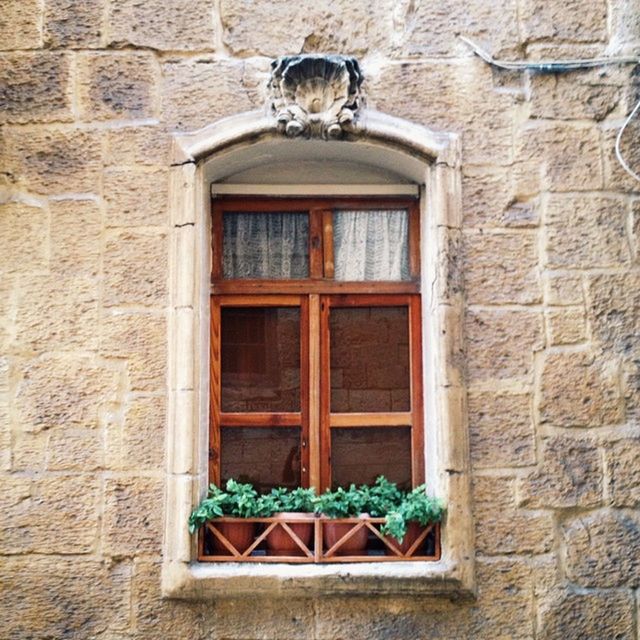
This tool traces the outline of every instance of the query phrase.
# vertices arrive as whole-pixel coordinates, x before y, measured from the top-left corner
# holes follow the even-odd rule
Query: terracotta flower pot
[[[391,536],[384,536],[386,540],[399,549],[402,554],[405,555],[420,535],[425,528],[416,522],[409,522],[407,525],[407,531],[403,539],[402,543],[399,543],[397,539]],[[385,554],[394,556],[395,554],[392,550],[385,546]]]
[[[255,538],[255,524],[252,522],[217,522],[215,525],[223,536],[232,544],[239,553],[242,553],[250,547]],[[219,555],[232,555],[231,553],[216,536],[212,534],[214,551]]]
[[[305,556],[304,552],[281,525],[277,525],[266,537],[268,555],[277,556]],[[314,523],[308,519],[314,515],[310,513],[285,512],[275,513],[273,517],[281,519],[285,521],[296,520],[301,520],[301,522],[286,522],[291,529],[308,548],[313,534]]]
[[[338,556],[353,555],[365,555],[368,539],[368,529],[363,526],[337,549],[334,554]],[[329,520],[323,524],[323,539],[325,547],[328,550],[339,540],[355,527],[358,523],[340,523]],[[362,514],[360,518],[366,519],[369,514]]]

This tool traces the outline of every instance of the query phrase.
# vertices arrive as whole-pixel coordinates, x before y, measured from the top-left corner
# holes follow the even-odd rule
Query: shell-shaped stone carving
[[[295,56],[282,56],[272,62],[272,73],[269,85],[271,96],[271,108],[280,130],[288,136],[298,136],[332,138],[338,138],[351,129],[363,99],[360,90],[363,78],[357,60],[352,57],[337,55],[304,54]]]

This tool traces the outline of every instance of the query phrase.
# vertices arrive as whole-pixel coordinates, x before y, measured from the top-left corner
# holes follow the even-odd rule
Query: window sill
[[[206,600],[220,598],[256,596],[261,594],[273,597],[309,597],[341,594],[364,595],[429,595],[446,597],[453,600],[471,599],[474,594],[472,572],[467,561],[458,566],[444,560],[436,562],[410,562],[309,565],[243,563],[195,563],[169,562],[164,564],[162,577],[164,597],[191,600]]]

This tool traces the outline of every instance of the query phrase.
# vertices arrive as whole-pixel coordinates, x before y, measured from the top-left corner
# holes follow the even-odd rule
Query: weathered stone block
[[[42,3],[38,0],[4,0],[0,17],[0,41],[2,50],[39,48],[43,42],[39,27],[42,11]]]
[[[532,74],[531,79],[531,116],[536,118],[557,119],[592,119],[600,122],[617,107],[622,95],[622,89],[628,82],[626,71],[612,67],[569,74]]]
[[[619,506],[636,507],[640,506],[640,466],[638,462],[640,458],[640,438],[621,440],[610,445],[605,452],[606,466],[608,470],[608,491],[612,505]]]
[[[32,191],[49,195],[77,192],[92,193],[99,193],[101,164],[101,143],[99,134],[84,130],[36,128],[30,129],[28,137],[20,128],[8,128],[5,133],[5,168],[18,177]]]
[[[48,444],[48,432],[23,432],[15,430],[12,435],[10,448],[11,466],[11,471],[16,472],[29,472],[29,473],[46,471],[46,459]]]
[[[396,10],[399,15],[398,20],[401,32],[397,37],[402,54],[421,56],[463,56],[469,52],[469,47],[457,37],[461,34],[485,46],[489,45],[492,54],[499,57],[500,52],[506,49],[513,49],[519,45],[517,3],[512,0],[505,0],[499,3],[488,3],[477,0],[462,3],[455,0],[445,0],[445,2],[405,4],[403,10],[400,5]]]
[[[78,61],[79,76],[80,117],[85,120],[134,119],[153,117],[156,113],[155,97],[158,72],[152,54],[139,52],[128,53],[98,53],[80,54]]]
[[[468,399],[470,449],[474,468],[492,468],[524,466],[535,462],[535,448],[533,422],[531,412],[531,397],[527,394],[485,393],[470,393]]]
[[[75,429],[56,429],[50,436],[46,453],[46,469],[52,471],[94,471],[103,467],[103,435],[99,430]]]
[[[37,480],[18,478],[3,482],[2,502],[3,522],[0,526],[0,553],[11,554],[28,552],[46,554],[75,554],[91,552],[96,546],[99,520],[97,506],[99,483],[95,476],[74,476],[70,477],[43,477]]]
[[[510,163],[513,146],[514,122],[518,100],[515,96],[494,89],[490,69],[480,62],[465,59],[461,62],[442,61],[429,64],[408,63],[387,65],[368,80],[368,95],[371,106],[435,129],[457,132],[462,134],[465,162],[483,164],[491,157],[493,165]],[[428,87],[437,87],[438,91],[429,91]],[[398,96],[402,96],[402,101],[398,101]]]
[[[215,29],[214,24],[214,2],[210,0],[149,0],[143,3],[136,0],[118,0],[111,4],[109,17],[110,27],[110,44],[130,45],[161,50],[211,50],[214,46]]]
[[[503,555],[514,554],[523,555],[547,553],[552,550],[554,541],[554,526],[551,514],[513,510],[502,510],[494,512],[483,510],[481,504],[475,517],[476,531],[475,539],[477,552],[484,555]]]
[[[633,200],[631,206],[632,210],[631,215],[631,236],[633,257],[636,261],[640,259],[640,199],[636,200]]]
[[[73,0],[46,0],[46,7],[44,25],[44,37],[46,46],[54,48],[64,47],[69,48],[91,48],[100,46],[100,40],[103,29],[102,21],[103,11],[103,2],[99,0],[84,0],[80,2]]]
[[[505,226],[506,220],[506,212],[510,208],[513,198],[508,171],[502,168],[496,168],[476,167],[472,165],[463,167],[462,186],[463,219],[465,228],[474,227],[496,227]]]
[[[107,429],[107,437],[108,467],[116,469],[161,470],[165,451],[164,435],[166,420],[166,398],[159,397],[138,397],[130,400],[125,410],[123,424],[114,423],[109,425]]]
[[[88,559],[69,559],[23,556],[14,558],[3,558],[3,578],[0,582],[0,600],[3,604],[3,633],[8,638],[115,638],[114,630],[130,624],[130,603],[131,597],[130,582],[131,568],[128,563],[109,563]]]
[[[97,426],[101,410],[105,407],[117,403],[120,374],[119,370],[92,356],[74,356],[63,354],[46,354],[27,361],[22,370],[22,377],[18,385],[15,403],[16,417],[24,430],[37,431],[59,426],[72,426],[93,427]]]
[[[546,273],[543,278],[545,297],[545,303],[548,305],[558,306],[579,305],[584,303],[584,298],[582,280],[582,276],[577,273]]]
[[[51,231],[51,270],[59,274],[70,275],[97,276],[100,271],[102,226],[103,222],[101,209],[95,201],[62,200],[50,201]]]
[[[564,308],[562,309],[553,309],[545,312],[545,316],[550,344],[553,345],[573,344],[586,341],[586,322],[584,309]]]
[[[135,563],[132,581],[132,611],[135,627],[144,637],[153,638],[170,637],[178,629],[189,630],[188,633],[200,635],[200,631],[207,622],[214,628],[218,622],[221,628],[227,623],[230,629],[238,628],[234,624],[239,624],[250,615],[240,615],[237,621],[232,616],[232,612],[235,607],[241,607],[242,600],[235,601],[226,613],[226,621],[219,620],[219,616],[206,616],[207,603],[190,603],[162,598],[160,591],[160,563],[139,560]],[[224,598],[217,603],[224,607]],[[214,637],[219,634],[214,632],[210,635]]]
[[[605,188],[627,192],[638,192],[638,181],[626,171],[620,163],[615,153],[615,142],[619,129],[619,125],[614,128],[608,127],[603,127],[603,140],[602,144],[603,150],[605,173]],[[636,174],[640,175],[640,151],[636,142],[640,137],[640,125],[635,117],[627,127],[621,139],[620,150],[625,162]],[[627,109],[630,113],[632,105]]]
[[[75,349],[92,350],[97,349],[98,343],[95,328],[98,321],[99,297],[99,284],[96,279],[82,276],[69,276],[57,274],[50,276],[30,276],[22,280],[20,289],[17,294],[17,314],[15,324],[15,346],[32,351]]]
[[[104,256],[104,295],[103,302],[105,306],[135,304],[151,306],[162,306],[165,302],[167,290],[167,241],[165,233],[146,234],[122,231],[113,233],[107,238]]]
[[[159,555],[161,551],[162,535],[162,481],[150,478],[127,478],[125,479],[108,479],[105,484],[104,541],[103,547],[106,554],[117,556],[150,553]]]
[[[166,369],[166,324],[163,316],[144,314],[114,313],[103,318],[102,329],[101,349],[105,356],[126,359],[131,388],[135,391],[155,391],[164,389]]]
[[[389,0],[381,0],[374,4],[359,0],[332,6],[320,4],[311,0],[301,0],[294,12],[285,4],[276,4],[263,0],[222,0],[220,9],[223,28],[223,42],[234,54],[247,55],[261,55],[274,57],[288,53],[305,52],[344,52],[361,55],[368,51],[382,52],[390,48],[393,26],[393,3]]]
[[[0,245],[3,249],[0,253],[0,271],[5,279],[10,274],[22,273],[26,274],[46,272],[48,265],[49,230],[48,223],[48,215],[46,209],[17,202],[0,203]],[[7,295],[0,304],[7,303],[11,292],[5,291]]]
[[[467,364],[470,383],[492,379],[521,378],[530,379],[533,371],[533,353],[543,347],[542,315],[536,312],[506,310],[469,311],[466,316],[467,356]]]
[[[211,59],[199,59],[194,61],[169,61],[163,65],[162,94],[162,119],[168,127],[180,130],[197,129],[219,118],[260,106],[252,103],[243,84],[244,63],[236,61]]]
[[[586,5],[579,0],[570,0],[566,1],[556,0],[525,0],[521,8],[520,18],[522,22],[525,39],[530,40],[536,40],[551,38],[557,41],[566,40],[574,42],[581,42],[604,41],[607,37],[607,4],[605,0],[593,0]]]
[[[106,171],[104,175],[104,196],[107,203],[107,211],[106,220],[107,226],[121,226],[164,225],[167,221],[168,174],[166,170],[157,170],[150,172],[135,171],[124,169],[112,169]]]
[[[509,638],[531,638],[533,634],[532,570],[523,560],[511,560],[477,559],[476,564],[476,576],[478,587],[478,597],[473,612],[473,624],[468,633],[456,637],[465,638],[482,638],[488,640],[496,637]],[[519,615],[513,615],[513,611],[519,611]]]
[[[553,523],[549,514],[529,512],[515,508],[514,491],[515,493],[514,478],[506,476],[474,477],[473,486],[476,551],[484,555],[495,555],[544,553],[550,550],[553,542]]]
[[[565,522],[562,530],[562,536],[565,549],[565,562],[567,579],[582,587],[610,588],[615,587],[629,587],[636,588],[640,583],[640,554],[634,552],[640,549],[640,519],[637,514],[611,511],[600,511]]]
[[[516,136],[515,145],[516,149],[514,171],[517,193],[522,196],[537,195],[543,188],[558,192],[567,191],[588,191],[600,189],[603,183],[599,132],[594,127],[569,124],[534,123],[526,127]]]
[[[169,157],[171,138],[162,128],[155,126],[143,126],[120,128],[108,131],[106,137],[106,143],[105,164],[119,167],[123,165],[141,165],[166,166],[169,161]]]
[[[608,638],[620,640],[633,640],[635,634],[634,627],[634,600],[631,592],[607,591],[584,593],[577,593],[567,590],[554,589],[543,598],[538,606],[540,621],[537,637],[543,640],[581,640],[601,638]]]
[[[591,276],[588,280],[588,314],[593,336],[604,348],[626,358],[637,357],[640,353],[640,345],[638,341],[638,328],[640,324],[640,278],[638,274],[630,273],[626,274],[604,274]]]
[[[538,277],[537,238],[533,234],[525,232],[514,233],[468,233],[464,235],[464,275],[468,302],[472,304],[496,304],[511,303],[530,304],[542,300]]]
[[[542,446],[542,459],[539,466],[539,470],[522,479],[519,486],[520,505],[531,508],[559,508],[588,507],[597,505],[601,502],[603,478],[600,452],[593,440],[579,440],[559,436],[544,440]]]
[[[621,422],[624,417],[624,409],[619,390],[619,374],[616,364],[610,361],[599,359],[590,351],[547,353],[543,366],[541,380],[539,410],[541,422],[564,427],[594,427]]]
[[[573,195],[569,196],[553,195],[548,201],[546,221],[546,244],[547,264],[553,268],[590,268],[620,266],[629,260],[629,249],[626,225],[628,213],[626,203],[620,198],[615,197],[591,196],[587,197]]]
[[[67,54],[50,52],[40,53],[0,53],[0,123],[54,122],[59,121],[73,120],[70,66],[70,58]]]
[[[616,44],[618,48],[626,48],[629,52],[633,51],[633,44],[640,42],[640,2],[637,0],[612,0],[609,4],[610,9],[612,42]]]

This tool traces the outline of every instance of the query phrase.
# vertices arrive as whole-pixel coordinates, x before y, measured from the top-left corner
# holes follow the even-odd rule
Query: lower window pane
[[[360,427],[358,428],[332,428],[331,433],[331,453],[332,487],[343,486],[353,483],[358,484],[372,484],[379,475],[383,475],[404,488],[411,487],[411,427]]]
[[[275,486],[300,487],[300,427],[259,428],[247,427],[221,427],[221,478],[223,485],[230,478],[243,482],[251,482],[258,491],[267,491]]]

